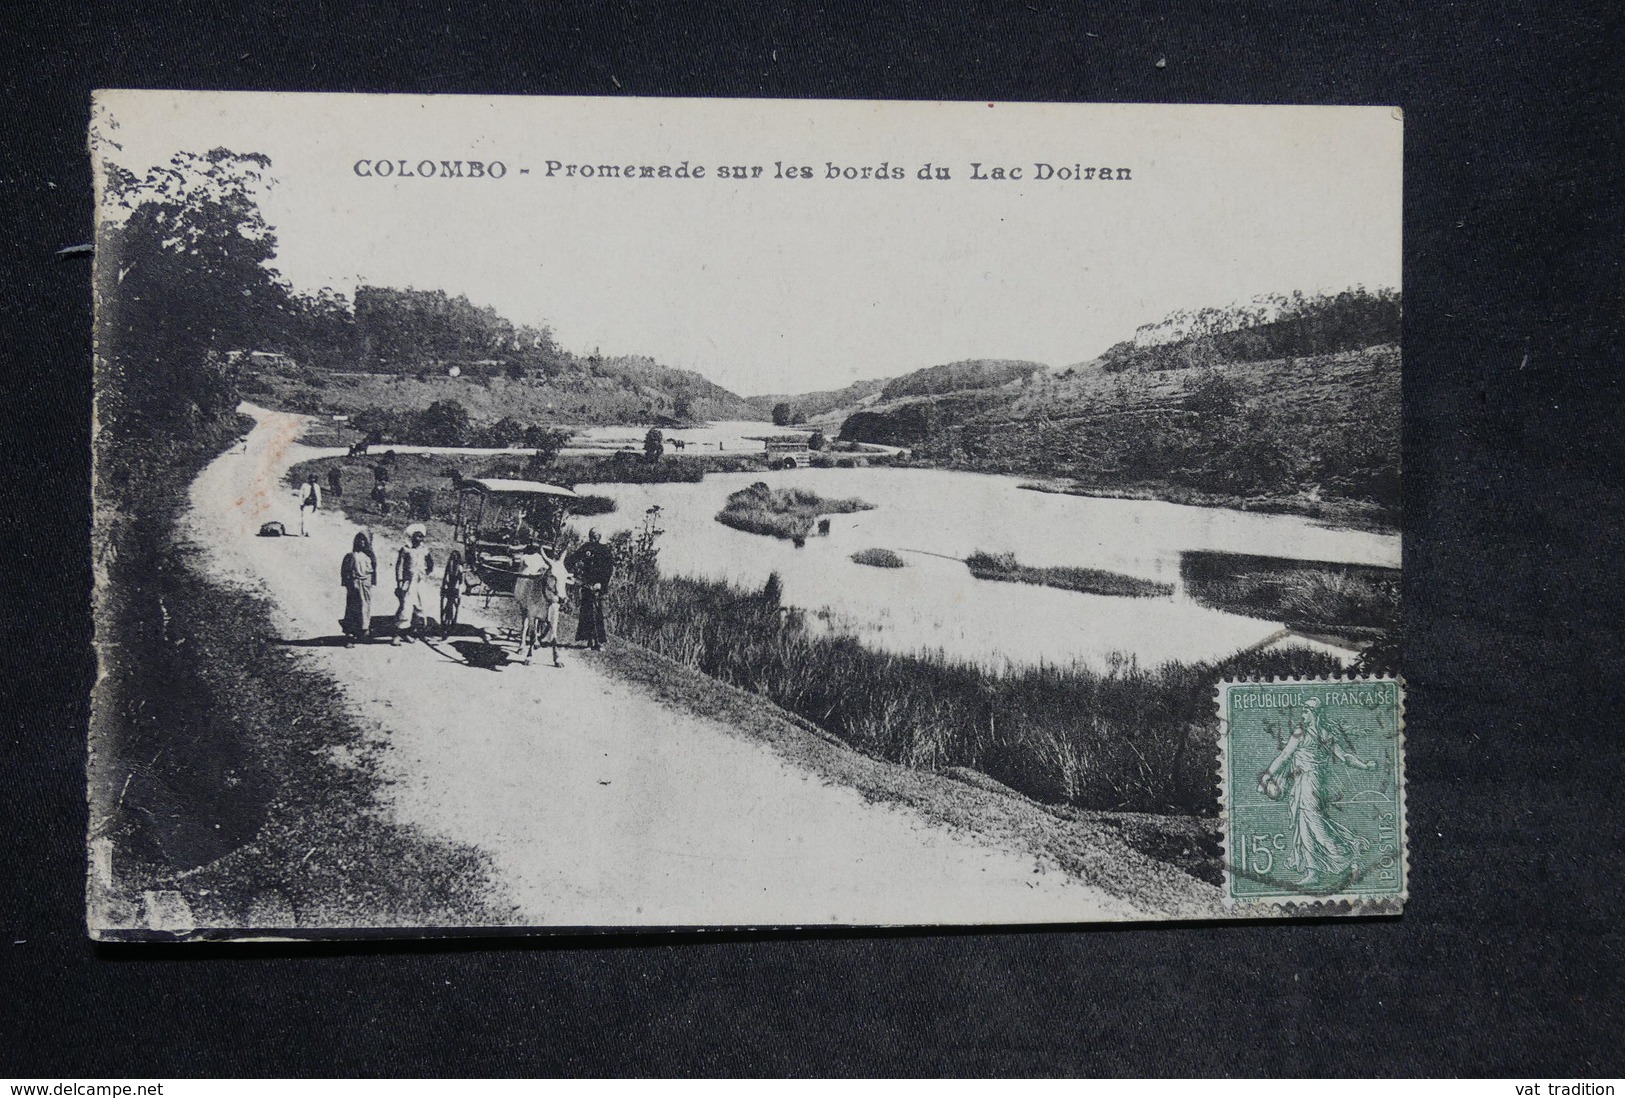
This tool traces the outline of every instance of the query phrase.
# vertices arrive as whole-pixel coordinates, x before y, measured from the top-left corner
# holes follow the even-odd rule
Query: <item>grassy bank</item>
[[[178,650],[171,607],[191,590],[173,532],[187,482],[251,423],[224,415],[189,438],[98,439],[95,523],[91,539],[98,573],[94,596],[96,637],[100,677],[94,689],[90,730],[89,801],[91,839],[104,840],[114,849],[114,877],[105,893],[91,897],[114,905],[160,875],[197,866],[249,840],[262,819],[254,797],[263,778],[234,734],[206,723],[209,696],[198,689],[198,668]],[[187,751],[174,751],[174,732],[185,730]]]
[[[873,505],[858,499],[829,499],[809,490],[797,488],[773,489],[764,482],[757,482],[730,495],[723,509],[715,517],[718,522],[738,530],[792,541],[799,545],[810,535],[819,516],[849,513],[872,509]]]
[[[627,586],[609,603],[612,631],[693,669],[767,698],[871,756],[923,768],[969,767],[1042,802],[1094,809],[1211,814],[1217,811],[1213,772],[1217,732],[1213,687],[1219,677],[1328,674],[1342,670],[1336,659],[1304,651],[1258,653],[1215,663],[1146,668],[1125,660],[1104,673],[1073,665],[992,672],[938,657],[900,656],[874,651],[850,637],[815,634],[794,612],[786,613],[770,598],[726,584],[681,578],[662,578]]]
[[[994,554],[978,550],[965,559],[968,567],[975,578],[1046,586],[1083,593],[1127,597],[1160,597],[1173,595],[1174,585],[1102,570],[1071,566],[1034,567],[1019,563],[1012,553]]]

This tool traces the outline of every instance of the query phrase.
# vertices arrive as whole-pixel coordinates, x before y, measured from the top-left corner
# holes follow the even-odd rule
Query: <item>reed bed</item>
[[[1208,551],[1186,553],[1181,568],[1189,591],[1199,602],[1228,612],[1281,621],[1298,628],[1337,630],[1396,630],[1400,622],[1399,570],[1368,566],[1297,561]]]
[[[905,567],[906,563],[900,555],[891,550],[883,548],[867,548],[851,554],[850,559],[857,563],[875,567],[896,569]]]
[[[1315,675],[1342,670],[1333,658],[1304,650],[1245,655],[1214,663],[1144,667],[1131,659],[1116,660],[1105,672],[1071,664],[993,671],[936,655],[897,655],[870,649],[851,636],[816,633],[807,627],[799,611],[782,609],[775,598],[727,584],[686,578],[650,577],[625,588],[610,604],[611,630],[714,678],[761,695],[875,757],[920,768],[971,767],[1039,801],[1095,809],[1214,814],[1216,726],[1213,693],[1218,678],[1246,675]]]
[[[578,516],[598,516],[613,513],[618,509],[618,504],[613,498],[594,494],[578,493],[577,499],[571,503],[570,508],[572,514]]]
[[[966,558],[966,563],[974,577],[981,579],[1039,585],[1091,594],[1126,597],[1165,597],[1174,594],[1174,585],[1103,570],[1072,566],[1037,567],[1021,564],[1011,552],[995,554],[979,550]]]
[[[744,532],[774,537],[802,544],[811,535],[818,516],[846,513],[872,509],[874,505],[858,499],[829,499],[802,488],[775,489],[759,481],[730,495],[723,509],[715,516],[717,521]]]

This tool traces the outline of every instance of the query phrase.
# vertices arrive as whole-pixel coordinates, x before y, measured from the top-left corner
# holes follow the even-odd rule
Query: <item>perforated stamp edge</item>
[[[1217,773],[1219,812],[1218,820],[1223,874],[1222,901],[1228,917],[1262,917],[1367,916],[1400,914],[1409,897],[1411,870],[1408,845],[1405,710],[1405,685],[1402,675],[1349,675],[1299,678],[1264,676],[1220,680],[1215,687],[1214,705],[1218,722]],[[1397,836],[1402,869],[1402,887],[1397,894],[1379,897],[1360,894],[1288,895],[1257,901],[1242,900],[1232,896],[1231,813],[1229,793],[1230,747],[1227,696],[1230,689],[1239,686],[1281,686],[1324,685],[1337,683],[1363,684],[1392,683],[1396,689]]]

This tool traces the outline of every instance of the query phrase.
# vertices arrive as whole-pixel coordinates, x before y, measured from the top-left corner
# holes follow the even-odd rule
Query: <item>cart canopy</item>
[[[486,494],[519,496],[532,495],[552,496],[568,498],[580,498],[572,489],[556,485],[534,481],[492,478],[466,478],[462,483],[465,489],[471,487]]]

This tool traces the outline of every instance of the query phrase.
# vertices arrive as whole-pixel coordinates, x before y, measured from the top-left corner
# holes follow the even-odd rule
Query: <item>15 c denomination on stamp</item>
[[[1225,902],[1229,905],[1347,905],[1352,913],[1398,912],[1407,894],[1403,753],[1403,690],[1394,677],[1221,683],[1218,692]]]

